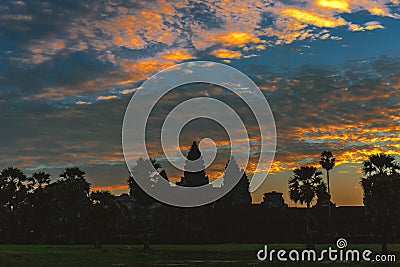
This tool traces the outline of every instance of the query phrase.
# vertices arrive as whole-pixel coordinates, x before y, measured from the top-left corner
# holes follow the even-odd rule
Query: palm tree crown
[[[377,175],[385,176],[389,176],[394,174],[396,173],[400,173],[400,166],[395,162],[395,158],[392,156],[381,153],[379,154],[371,155],[368,160],[363,162],[363,166],[362,168],[363,172],[367,177],[371,177]]]
[[[304,204],[305,202],[309,209],[311,203],[318,193],[322,191],[326,191],[326,186],[321,177],[322,173],[314,167],[303,166],[294,170],[293,171],[293,175],[289,181],[289,195],[290,199],[297,203]]]
[[[335,163],[335,158],[333,156],[332,152],[328,151],[323,151],[321,154],[320,165],[321,163],[322,168],[323,168],[328,171],[332,169],[334,167]]]

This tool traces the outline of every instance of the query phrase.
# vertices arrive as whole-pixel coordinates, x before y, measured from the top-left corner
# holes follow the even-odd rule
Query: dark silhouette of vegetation
[[[364,161],[362,169],[365,177],[361,179],[361,183],[364,193],[364,198],[363,200],[369,216],[379,232],[380,232],[382,240],[382,253],[387,253],[387,235],[399,227],[400,186],[400,167],[396,162],[393,156],[382,154],[378,154],[374,155],[371,155],[367,161]]]
[[[336,236],[319,225],[327,225],[326,209],[317,203],[325,203],[329,194],[326,186],[322,179],[322,173],[314,167],[300,167],[294,170],[289,182],[289,196],[292,201],[306,206],[301,208],[288,207],[284,202],[282,194],[274,191],[264,194],[264,202],[260,204],[252,204],[247,175],[232,158],[224,173],[222,186],[228,186],[233,188],[230,192],[214,203],[195,208],[176,208],[161,203],[148,195],[145,191],[159,190],[166,186],[172,188],[160,163],[153,159],[148,160],[140,159],[132,170],[132,176],[128,180],[129,193],[116,196],[107,191],[92,191],[84,171],[77,167],[66,168],[56,180],[51,181],[49,173],[39,172],[28,175],[18,168],[10,167],[0,171],[0,243],[40,243],[44,244],[89,243],[100,249],[106,243],[141,243],[146,250],[150,248],[150,244],[170,243],[251,242],[259,243],[272,242],[301,242],[307,239],[307,247],[312,248],[315,242],[331,242],[339,236],[350,238],[349,242],[373,242],[378,238],[382,238],[382,252],[387,253],[387,242],[400,242],[400,174],[400,169],[393,156],[378,154],[370,157],[363,165],[364,176],[361,181],[364,192],[364,207],[334,207]],[[209,183],[205,170],[190,172],[185,169],[180,185],[191,186]],[[195,162],[203,167],[202,156],[195,142],[187,155],[186,167]],[[334,166],[332,154],[324,153],[321,165],[329,172]],[[222,190],[209,184],[210,190]],[[235,185],[235,177],[241,177]]]
[[[310,212],[311,204],[316,197],[319,192],[326,190],[326,186],[321,177],[322,172],[318,171],[316,167],[303,166],[294,170],[293,171],[293,176],[289,180],[289,196],[295,203],[306,204],[307,208],[307,211],[305,219],[306,221],[306,231],[308,239],[307,244],[307,248],[314,248],[313,233],[312,225],[312,220]]]
[[[150,241],[161,224],[162,218],[156,214],[156,210],[159,206],[157,201],[144,191],[142,187],[136,182],[135,178],[143,180],[147,189],[150,190],[161,183],[160,179],[164,179],[168,182],[168,178],[165,171],[161,169],[161,164],[154,159],[146,160],[140,158],[136,165],[132,170],[133,178],[131,175],[128,179],[129,190],[134,202],[134,209],[137,216],[137,222],[136,226],[141,229],[143,237],[143,245],[146,250],[150,249]]]
[[[321,153],[321,157],[320,162],[322,168],[326,170],[327,178],[327,182],[328,196],[329,194],[328,201],[328,217],[329,229],[331,229],[332,225],[331,205],[331,201],[330,184],[330,180],[329,171],[332,170],[335,164],[335,157],[333,157],[333,155],[331,151],[324,151]]]
[[[124,216],[123,209],[120,205],[116,200],[116,197],[107,191],[95,191],[90,193],[91,207],[90,216],[91,226],[95,242],[95,248],[101,249],[105,237],[105,233],[109,233],[118,234],[117,230],[123,220]]]
[[[32,174],[32,178],[35,185],[36,184],[39,187],[37,188],[43,189],[48,185],[50,184],[50,174],[42,172],[36,172]]]
[[[52,204],[56,207],[58,207],[59,215],[69,236],[70,243],[75,243],[76,236],[81,234],[88,220],[88,211],[90,203],[89,193],[90,195],[90,184],[86,181],[85,172],[76,167],[71,168],[66,168],[65,171],[60,174],[60,179],[55,183],[50,186],[49,191],[54,196],[53,201],[57,202]]]

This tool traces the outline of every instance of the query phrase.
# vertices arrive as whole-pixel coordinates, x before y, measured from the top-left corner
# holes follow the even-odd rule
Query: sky
[[[223,63],[238,69],[250,77],[261,89],[274,114],[277,131],[277,149],[274,162],[267,180],[253,195],[253,202],[260,202],[264,193],[274,190],[283,192],[288,205],[295,206],[287,197],[287,183],[293,168],[303,165],[317,165],[322,150],[331,150],[338,161],[331,175],[331,189],[333,201],[338,205],[362,205],[362,190],[359,183],[361,176],[360,164],[372,153],[384,152],[400,156],[399,120],[400,80],[400,2],[379,0],[248,1],[87,1],[3,0],[0,4],[0,145],[0,168],[15,166],[30,174],[36,171],[50,172],[54,181],[65,167],[78,166],[87,172],[87,177],[94,190],[109,190],[117,194],[128,192],[126,180],[129,174],[122,152],[121,133],[123,117],[130,98],[145,80],[159,71],[179,63],[196,60],[207,60]],[[207,136],[215,139],[219,153],[214,164],[206,171],[211,179],[223,171],[227,159],[226,152],[227,146],[226,135],[215,125],[208,123],[209,131],[202,131],[205,122],[197,121],[182,132],[181,149],[185,153],[193,140]],[[163,99],[153,117],[159,119],[174,102],[196,96],[212,96],[223,99],[234,98],[217,86],[201,84],[177,89]],[[150,127],[148,146],[154,156],[158,156],[157,134],[156,123]],[[165,165],[167,172],[173,181],[182,175]],[[257,131],[251,138],[257,150]],[[255,171],[252,163],[246,171]]]

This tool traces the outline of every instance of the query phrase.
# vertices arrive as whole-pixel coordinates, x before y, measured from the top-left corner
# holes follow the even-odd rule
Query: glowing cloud
[[[385,27],[383,26],[378,22],[374,21],[373,22],[369,22],[365,24],[365,29],[368,30],[382,29]]]
[[[80,105],[84,105],[91,104],[91,102],[82,101],[79,101],[75,102],[75,104]]]
[[[127,69],[141,71],[146,73],[150,73],[173,65],[173,63],[154,59],[147,59],[149,60],[133,61],[126,61],[122,62],[122,66]]]
[[[376,6],[368,9],[371,14],[376,15],[383,16],[387,16],[388,14],[383,8]]]
[[[211,39],[217,38],[217,40],[221,40],[222,43],[229,46],[238,45],[238,46],[243,45],[249,42],[258,42],[261,40],[252,34],[248,32],[227,32],[229,33],[224,33],[216,35]]]
[[[161,55],[162,58],[169,60],[178,61],[187,60],[193,58],[193,56],[185,50],[183,49],[177,49],[175,50],[169,51]]]
[[[213,51],[211,54],[217,57],[222,58],[238,58],[242,56],[242,53],[238,51],[233,51],[224,49],[220,49],[220,50]]]
[[[201,31],[201,30],[197,32],[196,36],[193,40],[194,44],[197,49],[203,49],[211,46],[216,44],[220,44],[226,47],[231,47],[235,46],[238,47],[242,47],[250,43],[258,44],[262,41],[250,31],[246,31],[228,30],[222,31],[220,30],[212,32],[206,31]]]
[[[138,88],[135,88],[131,89],[123,89],[125,90],[121,91],[121,94],[125,95],[128,94],[135,92],[137,89]]]
[[[346,25],[347,22],[342,18],[326,17],[316,13],[295,8],[287,8],[282,11],[282,15],[289,17],[292,17],[302,22],[320,27],[334,28],[335,27]]]
[[[379,23],[380,22],[372,21],[371,21],[364,24],[364,26],[362,26],[355,24],[350,24],[349,26],[349,30],[354,31],[362,31],[369,30],[382,29],[385,27]]]
[[[106,100],[115,99],[118,97],[114,95],[109,95],[107,96],[101,96],[97,97],[97,100],[100,101]]]
[[[327,8],[334,9],[347,12],[350,12],[350,8],[348,3],[344,0],[317,0],[316,3],[318,6]]]

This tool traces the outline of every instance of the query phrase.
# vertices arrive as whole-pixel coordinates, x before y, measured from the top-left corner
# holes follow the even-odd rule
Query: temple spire
[[[229,187],[229,188],[233,187],[232,190],[225,195],[222,201],[225,206],[242,206],[251,205],[252,199],[249,190],[249,183],[248,178],[244,170],[240,170],[239,166],[233,156],[231,156],[228,162],[224,173],[223,180],[223,186]],[[239,181],[236,180],[240,177]],[[235,181],[237,182],[235,186]]]
[[[184,168],[185,168],[184,175],[181,179],[181,181],[176,183],[178,185],[188,187],[195,187],[205,185],[210,183],[207,175],[206,177],[204,162],[200,151],[196,141],[193,141],[192,145],[187,155],[187,159]],[[200,170],[198,171],[190,171],[192,170]]]
[[[189,160],[193,161],[199,159],[201,157],[201,153],[199,149],[196,141],[193,141],[192,145],[188,153],[187,158]]]

